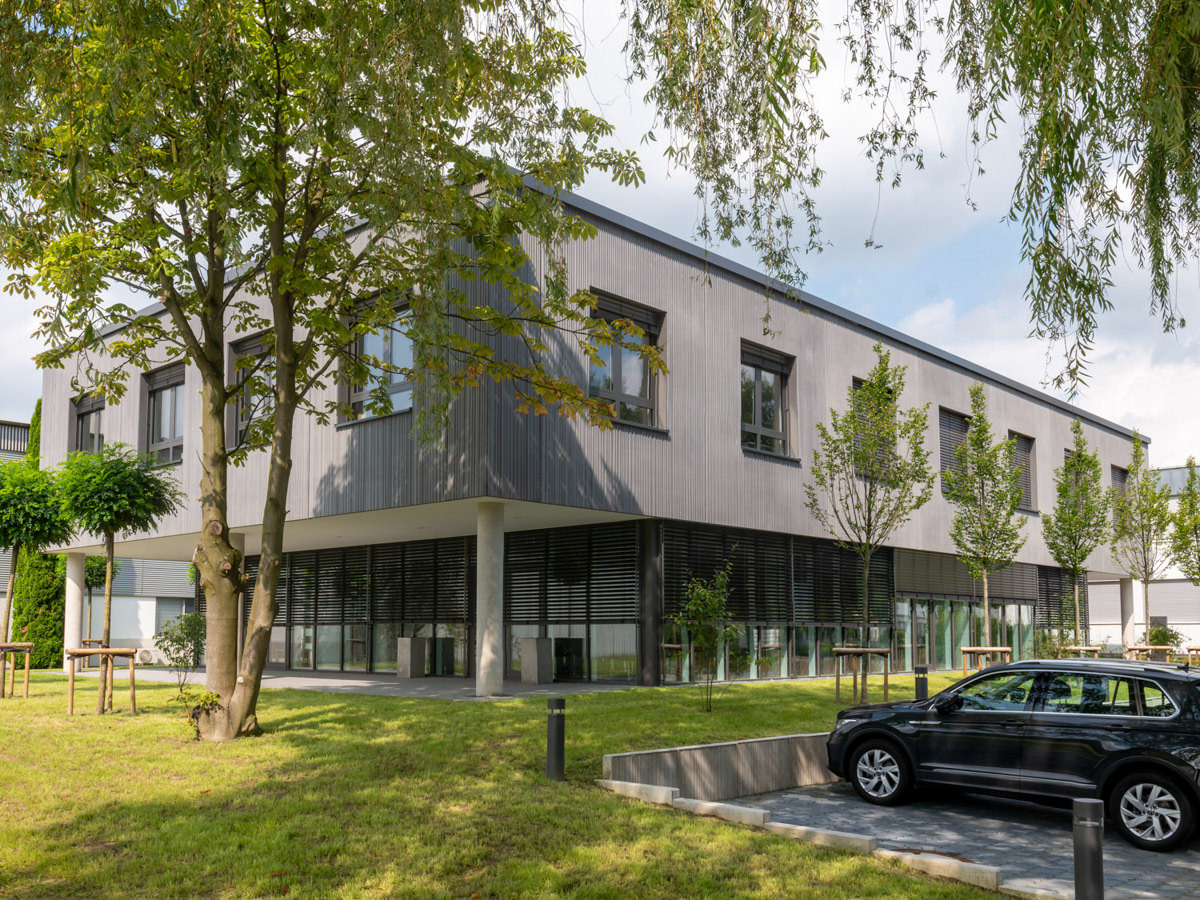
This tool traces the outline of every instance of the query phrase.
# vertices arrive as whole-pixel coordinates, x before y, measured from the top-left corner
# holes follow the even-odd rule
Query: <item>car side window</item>
[[[1166,718],[1175,714],[1176,708],[1170,697],[1157,683],[1142,681],[1140,683],[1142,698],[1142,712],[1143,716]]]
[[[962,710],[1019,711],[1025,708],[1034,684],[1035,677],[1034,673],[1018,672],[1003,672],[979,679],[958,692],[963,702]]]
[[[1134,709],[1129,680],[1109,675],[1073,673],[1050,673],[1047,680],[1043,704],[1043,711],[1058,713],[1077,713],[1091,715],[1134,715]]]

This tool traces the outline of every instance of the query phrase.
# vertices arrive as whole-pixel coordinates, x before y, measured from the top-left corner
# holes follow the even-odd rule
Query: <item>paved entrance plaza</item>
[[[1001,893],[1007,888],[1031,895],[1073,896],[1073,847],[1071,810],[1043,807],[1036,804],[971,795],[921,794],[915,802],[897,807],[877,807],[861,801],[848,784],[840,783],[743,798],[737,802],[770,810],[770,820],[823,829],[856,833],[876,837],[880,849],[936,853],[1002,868]],[[1104,869],[1107,900],[1131,900],[1135,898],[1200,898],[1200,838],[1194,838],[1186,848],[1168,854],[1137,850],[1106,827],[1104,846]]]

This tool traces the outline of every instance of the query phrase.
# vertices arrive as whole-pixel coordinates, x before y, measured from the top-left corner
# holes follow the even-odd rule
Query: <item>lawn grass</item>
[[[30,699],[0,701],[0,894],[6,897],[393,897],[693,897],[934,898],[991,896],[962,885],[916,876],[881,860],[816,848],[748,828],[638,803],[595,788],[603,752],[826,729],[833,718],[832,685],[826,682],[738,685],[729,689],[711,715],[700,711],[698,692],[690,688],[643,689],[572,696],[567,703],[567,783],[548,783],[544,778],[545,700],[469,702],[264,690],[258,706],[264,735],[217,746],[194,741],[169,684],[139,686],[139,716],[92,714],[93,682],[85,679],[74,718],[65,716],[65,678],[41,672],[34,677]],[[116,704],[126,701],[118,681]]]

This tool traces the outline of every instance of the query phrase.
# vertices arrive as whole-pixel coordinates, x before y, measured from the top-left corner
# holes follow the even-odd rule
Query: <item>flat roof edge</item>
[[[792,299],[867,330],[900,345],[919,351],[1059,409],[1081,419],[1123,436],[1132,438],[1133,430],[1092,413],[1075,405],[880,323],[803,290],[797,290],[757,270],[716,253],[591,200],[568,191],[559,191],[557,195],[562,202],[582,212],[656,242],[722,270],[757,284],[788,299]],[[547,192],[546,186],[527,178],[531,186]],[[1139,435],[1145,444],[1150,444],[1150,437]]]

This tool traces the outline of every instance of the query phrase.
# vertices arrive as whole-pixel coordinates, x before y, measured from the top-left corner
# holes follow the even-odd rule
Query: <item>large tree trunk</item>
[[[101,648],[110,648],[111,607],[114,551],[114,535],[106,532],[105,539],[106,568],[104,610]],[[101,714],[112,708],[112,698],[107,689],[108,681],[108,673],[112,666],[112,658],[101,653],[100,680],[100,689],[98,693],[97,713]]]
[[[263,669],[268,655],[271,631],[278,609],[276,594],[280,573],[292,459],[293,425],[298,400],[296,392],[296,354],[294,345],[290,305],[276,295],[274,310],[276,354],[274,425],[264,507],[259,567],[240,664],[236,667],[236,654],[227,652],[219,664],[235,666],[237,673],[230,691],[220,692],[221,706],[214,708],[198,710],[195,718],[201,738],[220,741],[258,732],[256,709]],[[232,594],[230,607],[236,615],[236,594]],[[231,627],[236,636],[235,619]],[[214,682],[210,673],[210,691]]]
[[[0,642],[6,642],[11,640],[10,627],[15,580],[20,550],[19,544],[12,549],[10,574],[8,580],[2,624],[0,628]]]

